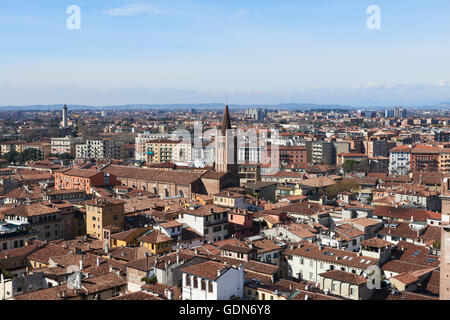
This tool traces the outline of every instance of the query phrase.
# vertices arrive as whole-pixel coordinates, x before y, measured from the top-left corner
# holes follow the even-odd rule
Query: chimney
[[[176,263],[178,267],[180,261],[178,252],[176,255]]]
[[[109,272],[113,272],[113,267],[111,264],[109,267]]]
[[[0,273],[0,281],[3,285],[4,281],[4,277],[3,273]]]
[[[305,300],[309,300],[309,298],[307,294],[305,296]]]
[[[289,286],[289,290],[292,291],[293,291],[293,284],[290,284]]]
[[[165,297],[169,300],[173,300],[173,290],[169,289],[165,289],[164,293]]]
[[[97,257],[96,260],[96,264],[98,268],[100,265],[100,257]]]
[[[82,257],[79,262],[80,272],[83,268],[83,257]]]

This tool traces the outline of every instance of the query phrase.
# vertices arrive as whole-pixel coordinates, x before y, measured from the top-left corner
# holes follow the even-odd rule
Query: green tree
[[[153,276],[149,278],[148,277],[144,277],[140,280],[146,283],[147,284],[155,284],[157,283],[157,279],[155,275],[153,275]]]
[[[346,160],[342,166],[342,168],[344,171],[344,173],[347,173],[356,171],[359,166],[359,162],[354,160],[348,159],[350,160]]]
[[[22,165],[29,161],[34,161],[43,159],[42,158],[41,153],[39,150],[32,148],[28,149],[27,149],[20,153],[14,153],[10,155],[6,154],[7,158],[6,159],[10,162],[14,162],[19,164]]]
[[[11,151],[3,155],[3,158],[7,160],[10,163],[15,162],[19,153],[14,150],[11,150]]]
[[[351,179],[345,179],[343,180],[338,182],[334,185],[330,186],[326,188],[326,193],[329,198],[334,198],[341,192],[345,192],[343,191],[349,192],[353,192],[359,188],[360,186],[355,180]]]
[[[13,277],[12,273],[10,271],[2,269],[1,271],[1,275],[2,273],[5,279],[12,279]]]

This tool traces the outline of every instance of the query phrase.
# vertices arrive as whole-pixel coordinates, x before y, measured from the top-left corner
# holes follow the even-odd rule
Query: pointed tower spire
[[[226,131],[227,129],[231,129],[231,124],[229,112],[228,103],[225,107],[224,116],[222,122],[222,129],[221,127],[222,136],[226,136]]]

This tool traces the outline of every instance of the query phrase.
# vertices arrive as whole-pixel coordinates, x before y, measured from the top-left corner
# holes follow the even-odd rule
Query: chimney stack
[[[100,258],[99,255],[96,259],[96,264],[98,268],[100,265]]]

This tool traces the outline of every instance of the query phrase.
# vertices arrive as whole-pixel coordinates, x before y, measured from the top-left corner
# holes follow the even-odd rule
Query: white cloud
[[[168,11],[157,8],[149,4],[130,4],[132,5],[127,5],[123,7],[118,8],[114,8],[107,11],[107,14],[111,16],[135,16],[140,14],[157,15],[165,14],[169,13]]]
[[[237,15],[238,16],[247,16],[249,13],[250,12],[246,9],[242,9],[242,8],[238,10]]]
[[[364,84],[362,87],[362,88],[367,89],[374,89],[379,88],[382,86],[376,83],[372,82],[370,83]]]
[[[437,85],[440,87],[449,87],[450,85],[450,83],[449,82],[444,80],[440,80]]]

